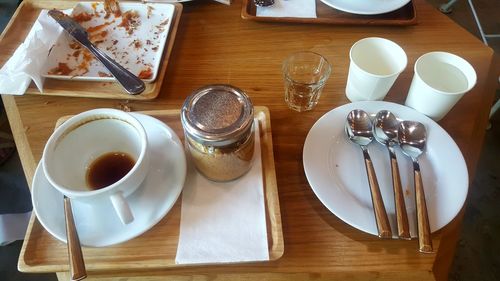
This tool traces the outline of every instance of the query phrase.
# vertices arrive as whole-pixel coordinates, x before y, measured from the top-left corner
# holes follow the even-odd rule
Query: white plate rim
[[[362,1],[336,0],[321,0],[322,3],[335,9],[343,11],[348,13],[364,15],[373,15],[386,13],[394,11],[404,6],[412,0],[391,0],[390,2],[377,0]],[[367,3],[371,1],[375,3]]]
[[[379,101],[368,101],[351,103],[338,107],[326,113],[312,126],[305,140],[303,152],[303,164],[306,177],[314,193],[326,208],[332,213],[348,224],[360,230],[373,235],[377,235],[377,230],[374,222],[373,209],[369,206],[368,210],[349,209],[345,206],[349,204],[338,203],[343,200],[353,206],[360,205],[356,198],[349,193],[351,187],[342,184],[339,179],[332,176],[329,171],[329,163],[330,153],[318,153],[318,135],[328,135],[333,132],[335,136],[345,137],[344,126],[345,117],[350,110],[357,109],[362,109],[374,115],[378,110],[386,109],[398,114],[402,117],[422,122],[427,127],[429,132],[428,149],[431,150],[430,145],[437,146],[433,143],[447,144],[450,148],[445,151],[453,156],[452,162],[454,170],[447,175],[448,178],[452,173],[459,184],[453,186],[453,202],[444,208],[441,201],[446,200],[443,196],[435,196],[431,199],[437,202],[432,208],[438,208],[440,212],[428,213],[431,225],[431,232],[435,232],[445,226],[458,214],[466,199],[469,185],[467,167],[460,149],[446,131],[430,118],[410,108],[394,103]],[[421,157],[430,158],[420,165],[422,169],[434,169],[437,156],[429,156],[425,154]],[[332,124],[332,118],[342,118],[341,124]],[[355,161],[362,161],[362,155],[353,155]],[[358,172],[360,178],[365,177],[367,173],[363,170]],[[378,145],[384,150],[380,144],[373,143],[369,145],[369,150]],[[370,198],[368,186],[367,185],[365,197]],[[441,185],[439,190],[434,185],[436,192],[443,192]],[[435,194],[426,193],[426,200]],[[332,141],[335,137],[329,140],[322,140],[323,144]],[[394,233],[395,222],[391,220],[391,225]],[[386,167],[374,167],[380,169],[390,169]],[[412,230],[412,236],[415,237],[416,232]],[[401,170],[401,157],[398,158]],[[431,187],[424,185],[426,191]],[[340,198],[331,197],[332,193]],[[321,166],[326,167],[320,172]],[[372,159],[375,165],[375,160],[372,154]],[[326,178],[328,187],[324,182]],[[431,151],[436,151],[434,146]],[[383,201],[387,204],[386,197]],[[317,166],[314,162],[320,162]],[[364,216],[363,218],[355,216]]]

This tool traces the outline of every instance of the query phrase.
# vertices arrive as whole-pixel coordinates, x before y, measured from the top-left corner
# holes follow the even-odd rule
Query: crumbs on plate
[[[120,9],[118,2],[114,0],[108,0],[103,3],[93,3],[89,6],[91,10],[75,11],[71,17],[86,29],[90,41],[120,64],[142,79],[150,79],[153,75],[153,66],[156,56],[145,56],[149,53],[159,51],[160,38],[170,20],[169,18],[163,19],[157,24],[147,23],[148,32],[138,31],[143,23],[140,12],[133,9],[125,10]],[[112,77],[89,51],[81,46],[77,41],[71,39],[67,46],[62,49],[71,51],[64,55],[54,55],[57,61],[51,62],[52,67],[48,70],[48,75],[82,76]],[[153,17],[155,10],[152,6],[146,5],[145,21]],[[95,66],[96,70],[91,74],[89,73]]]

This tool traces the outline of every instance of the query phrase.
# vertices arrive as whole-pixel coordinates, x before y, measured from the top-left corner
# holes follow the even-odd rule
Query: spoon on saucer
[[[87,276],[86,270],[81,247],[77,231],[75,225],[71,206],[71,202],[68,197],[64,196],[64,209],[66,225],[66,232],[67,240],[68,254],[70,262],[70,268],[71,280],[75,281],[85,279]]]
[[[429,253],[433,252],[429,221],[421,173],[418,161],[418,157],[422,154],[425,149],[427,136],[425,126],[421,123],[414,121],[401,121],[398,131],[398,134],[400,146],[403,152],[413,160],[415,193],[417,214],[417,220],[419,244],[419,251],[425,253]]]
[[[395,152],[394,147],[398,145],[398,134],[399,122],[394,114],[387,110],[381,110],[376,114],[373,131],[374,136],[377,141],[387,147],[389,153],[391,165],[392,180],[394,195],[398,236],[400,239],[410,240],[411,238],[408,219],[401,182],[397,159]]]
[[[389,222],[379,187],[373,164],[367,149],[368,144],[372,142],[373,138],[373,125],[368,114],[362,110],[357,109],[350,112],[347,116],[345,127],[346,134],[352,142],[359,145],[363,152],[364,159],[370,190],[374,212],[378,233],[378,237],[383,238],[392,238],[391,228]]]

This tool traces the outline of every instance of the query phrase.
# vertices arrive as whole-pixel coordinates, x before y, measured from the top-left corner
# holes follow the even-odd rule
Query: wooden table
[[[159,97],[150,101],[134,101],[41,96],[2,96],[13,132],[27,181],[31,181],[44,146],[58,118],[94,108],[103,107],[119,108],[125,105],[134,111],[168,109],[178,109],[186,97],[199,86],[215,83],[228,83],[244,89],[250,96],[255,105],[264,105],[270,108],[276,171],[284,233],[285,251],[281,259],[273,262],[241,265],[194,267],[158,270],[153,268],[131,271],[109,271],[90,272],[90,279],[121,280],[305,280],[446,280],[453,257],[463,212],[453,221],[433,237],[436,254],[421,254],[417,252],[417,241],[383,241],[350,227],[329,212],[314,195],[305,177],[302,164],[302,148],[307,133],[316,120],[331,109],[349,102],[344,95],[349,59],[349,48],[356,40],[371,36],[385,37],[399,43],[408,54],[408,65],[386,97],[387,101],[403,103],[411,81],[415,59],[424,53],[437,50],[452,52],[468,60],[477,71],[478,83],[439,124],[454,138],[463,153],[472,179],[481,149],[490,107],[493,99],[498,72],[494,62],[494,53],[480,41],[424,1],[416,0],[419,25],[407,27],[374,27],[267,23],[247,21],[240,18],[240,0],[228,6],[208,1],[193,1],[185,4],[170,62]],[[309,50],[323,54],[333,65],[333,71],[318,105],[313,111],[300,113],[288,109],[284,102],[281,72],[281,63],[287,54],[302,50]],[[4,50],[0,56],[2,64],[14,50]],[[65,272],[59,272],[60,279],[69,278]],[[132,260],[134,252],[142,249],[130,250]]]

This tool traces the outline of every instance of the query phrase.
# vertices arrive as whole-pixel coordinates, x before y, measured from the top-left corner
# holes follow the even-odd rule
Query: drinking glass
[[[285,88],[285,100],[288,106],[292,109],[300,112],[310,110],[314,108],[318,102],[323,88],[330,75],[332,68],[330,64],[322,55],[312,52],[305,51],[292,54],[284,61],[282,69],[284,78]]]

